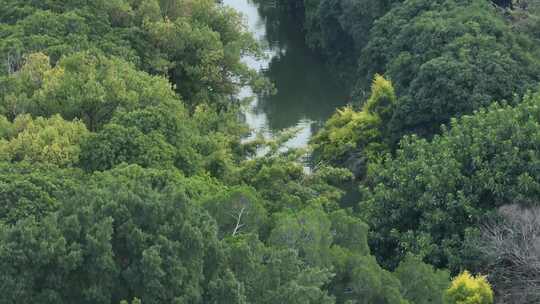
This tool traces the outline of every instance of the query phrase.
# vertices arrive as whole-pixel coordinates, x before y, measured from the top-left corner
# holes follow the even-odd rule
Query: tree
[[[324,269],[330,269],[334,272],[332,279],[327,283],[329,292],[336,297],[337,303],[346,303],[351,300],[355,303],[384,303],[388,304],[407,303],[401,294],[399,280],[389,272],[382,269],[378,264],[374,256],[370,255],[367,243],[367,236],[368,230],[365,224],[358,219],[353,217],[343,210],[336,211],[330,214],[326,214],[320,209],[305,209],[295,214],[288,214],[276,215],[278,220],[270,234],[268,243],[278,248],[294,250],[300,259],[309,266]]]
[[[186,102],[194,105],[206,102],[227,106],[231,96],[241,85],[261,83],[259,75],[241,62],[241,55],[261,56],[257,43],[244,28],[238,13],[223,6],[212,0],[190,1],[173,0],[169,1],[129,1],[125,0],[81,2],[77,0],[35,2],[13,1],[5,3],[0,18],[0,24],[3,34],[0,43],[0,57],[8,59],[0,63],[0,77],[17,72],[21,66],[25,55],[36,52],[42,52],[51,58],[51,62],[54,66],[61,58],[81,51],[101,54],[122,59],[147,72],[169,77]]]
[[[161,134],[154,132],[148,134],[144,134],[135,128],[127,128],[113,124],[107,124],[99,133],[91,135],[83,144],[83,152],[81,156],[81,163],[83,168],[89,171],[104,170],[111,169],[122,163],[135,164],[145,167],[159,167],[166,168],[174,165],[175,153],[174,147],[167,143]]]
[[[538,244],[538,236],[540,232],[540,210],[538,206],[527,207],[514,204],[499,208],[500,219],[491,221],[483,227],[480,239],[474,240],[481,244],[480,251],[487,259],[487,268],[489,272],[489,277],[495,288],[496,298],[509,303],[532,303],[540,301],[540,248]]]
[[[204,299],[206,290],[211,287],[217,293],[222,285],[217,282],[227,274],[223,249],[218,240],[216,226],[213,219],[187,196],[185,190],[189,184],[179,175],[165,171],[145,170],[136,166],[129,166],[105,173],[97,174],[73,195],[63,200],[58,211],[49,214],[40,220],[30,217],[13,225],[2,224],[0,228],[0,263],[4,272],[0,286],[3,293],[2,304],[16,301],[50,303],[117,303],[124,299],[137,297],[144,303],[170,303],[186,301],[194,303],[207,303]],[[228,279],[235,281],[229,274]]]
[[[479,276],[474,277],[469,273],[465,271],[454,279],[450,287],[445,294],[445,304],[458,304],[462,303],[467,304],[493,304],[493,292],[485,277]]]
[[[450,118],[468,114],[497,100],[515,101],[513,94],[522,95],[537,82],[538,68],[537,61],[531,59],[537,54],[527,52],[532,44],[531,40],[516,35],[498,12],[488,1],[480,0],[471,1],[465,4],[458,1],[446,0],[431,1],[417,0],[396,5],[384,16],[377,21],[371,32],[369,42],[362,52],[360,68],[362,77],[370,77],[374,73],[383,73],[392,79],[399,96],[390,126],[392,130],[392,138],[399,139],[402,135],[413,133],[428,137],[438,133],[440,125],[448,122]]]
[[[165,79],[151,76],[145,73],[135,70],[133,66],[118,59],[110,59],[100,55],[95,55],[88,53],[78,53],[71,56],[63,58],[57,66],[47,71],[40,87],[31,96],[28,107],[23,111],[36,115],[49,116],[58,113],[68,120],[78,118],[85,122],[89,130],[93,131],[97,130],[111,119],[116,110],[120,108],[128,111],[147,106],[177,102],[176,97],[169,84]]]
[[[262,202],[257,193],[251,188],[238,186],[228,189],[222,193],[213,195],[203,202],[203,206],[211,214],[218,224],[220,236],[225,237],[231,236],[234,237],[244,233],[252,233],[256,234],[264,231],[267,220],[267,215]]]
[[[379,260],[389,267],[394,268],[408,251],[420,256],[430,263],[439,267],[449,267],[454,272],[465,266],[467,254],[463,240],[468,232],[478,231],[478,225],[491,215],[495,209],[512,200],[526,205],[535,202],[540,188],[534,167],[540,158],[535,147],[538,130],[536,114],[540,96],[535,94],[527,97],[517,106],[494,105],[473,115],[453,120],[451,126],[443,129],[443,134],[429,141],[415,137],[404,137],[394,157],[389,155],[383,160],[370,166],[358,211],[373,231],[370,244]]]
[[[48,164],[21,162],[12,163],[4,162],[0,162],[0,222],[8,224],[14,224],[29,217],[40,219],[52,212],[57,211],[64,196],[72,196],[77,187],[87,179],[80,171],[72,168],[61,169],[54,165]]]
[[[265,208],[270,214],[299,210],[308,207],[322,207],[326,210],[334,210],[340,207],[338,203],[344,192],[339,186],[351,180],[351,173],[344,169],[338,169],[326,166],[322,166],[312,174],[306,174],[303,167],[294,156],[289,154],[264,157],[243,161],[235,173],[235,178],[231,179],[230,183],[235,184],[244,183],[254,188],[266,203]]]
[[[18,69],[9,74],[9,77],[0,77],[0,86],[2,89],[0,94],[1,102],[1,113],[12,120],[19,114],[28,110],[31,106],[31,99],[35,91],[39,89],[42,85],[46,72],[50,70],[50,61],[49,57],[42,53],[33,53],[25,57],[24,64]]]
[[[332,243],[332,238],[330,233],[331,223],[326,214],[321,209],[314,209],[310,210],[303,210],[296,214],[282,214],[277,216],[278,220],[270,235],[269,243],[280,248],[288,248],[297,251],[300,257],[309,265],[315,267],[328,268],[331,264],[331,256],[330,247]]]
[[[403,260],[397,268],[394,273],[401,283],[401,295],[411,303],[420,304],[443,304],[443,297],[444,293],[448,288],[450,284],[450,275],[448,271],[434,269],[433,266],[423,263],[419,258],[409,255]]]
[[[2,101],[5,114],[12,118],[16,115],[27,113],[38,116],[50,116],[56,114],[61,114],[63,118],[70,120],[77,118],[85,122],[90,131],[94,131],[110,120],[117,109],[132,110],[153,105],[173,103],[178,101],[170,85],[165,79],[151,76],[143,72],[138,71],[131,65],[119,59],[88,53],[77,53],[62,59],[55,67],[47,67],[48,60],[40,55],[32,55],[27,63],[20,72],[11,75],[7,82],[6,93]],[[15,86],[17,79],[32,86],[24,90],[24,95],[20,95],[20,86]],[[30,77],[34,82],[26,81]]]
[[[142,158],[144,153],[149,153],[145,158],[153,158],[152,153],[163,153],[163,159],[173,163],[178,168],[186,174],[191,175],[199,172],[203,167],[203,143],[207,141],[215,143],[215,150],[222,148],[227,144],[222,142],[216,143],[215,135],[210,135],[211,130],[205,128],[191,117],[181,102],[167,104],[162,104],[132,111],[120,111],[115,114],[110,124],[106,127],[117,128],[121,127],[125,130],[135,130],[132,132],[141,138],[141,148],[145,146],[144,143],[153,140],[160,144],[158,144],[169,150],[169,152],[157,150],[151,144],[146,146],[148,148],[135,151],[124,150],[125,153],[132,153],[134,162],[137,158]],[[116,146],[112,141],[116,139],[110,138],[101,144]],[[100,131],[98,136],[105,135],[106,131]],[[150,163],[158,166],[161,161]],[[95,150],[90,143],[89,150]],[[212,118],[208,118],[206,123],[210,123]],[[222,120],[227,120],[228,118],[222,116]],[[170,156],[165,156],[167,152]],[[209,135],[204,136],[205,133]]]
[[[139,50],[148,70],[158,73],[167,73],[184,99],[194,105],[200,104],[205,101],[211,103],[223,103],[230,96],[235,93],[240,85],[256,83],[259,78],[255,72],[251,70],[240,61],[241,55],[250,55],[260,56],[258,46],[250,35],[242,27],[239,16],[236,12],[217,5],[215,1],[210,0],[192,1],[161,1],[162,12],[170,18],[150,23],[145,23],[143,27],[143,39],[148,39]]]
[[[333,117],[316,142],[321,162],[308,173],[300,159],[306,154],[304,150],[282,150],[280,145],[290,133],[264,144],[269,152],[263,156],[254,155],[258,143],[242,144],[246,127],[238,121],[240,103],[230,102],[243,85],[251,84],[255,90],[268,83],[242,62],[242,56],[260,56],[260,48],[245,28],[238,13],[212,0],[48,0],[38,1],[0,0],[0,213],[0,303],[160,304],[165,303],[255,304],[286,303],[315,304],[379,304],[440,303],[442,291],[448,284],[448,273],[424,264],[424,260],[438,267],[464,268],[472,255],[463,240],[480,233],[477,225],[493,215],[495,208],[510,201],[532,205],[540,194],[538,143],[540,94],[527,96],[519,106],[497,105],[457,120],[431,140],[406,137],[394,155],[395,141],[402,133],[399,117],[438,113],[442,119],[476,109],[495,96],[510,96],[536,79],[535,53],[522,49],[533,44],[526,38],[506,32],[510,28],[490,11],[476,1],[426,0],[317,0],[277,1],[291,10],[305,9],[308,40],[324,49],[329,59],[355,63],[368,42],[369,68],[384,67],[386,78],[375,75],[370,95],[360,109],[346,108]],[[343,188],[354,180],[346,168],[348,160],[361,162],[361,205],[344,209]],[[457,288],[446,293],[449,301],[472,294],[487,295],[481,283],[482,288]],[[261,5],[261,12],[271,14],[275,3]],[[439,118],[421,117],[427,125]]]
[[[349,168],[356,176],[361,178],[365,176],[366,165],[370,160],[374,160],[387,151],[389,146],[386,139],[388,136],[387,125],[392,116],[396,100],[396,96],[392,83],[380,75],[376,75],[372,84],[371,95],[362,107],[362,111],[356,111],[349,106],[336,112],[325,124],[324,128],[312,139],[313,152],[315,160],[337,166],[343,166]]]
[[[141,304],[141,301],[139,299],[135,298],[135,299],[132,300],[134,301],[131,301],[131,304]],[[122,304],[129,304],[129,302],[124,300],[123,300],[119,303]]]
[[[136,15],[140,20],[143,25],[146,22],[155,22],[159,21],[163,18],[159,1],[157,0],[150,0],[148,1],[141,1],[138,8],[136,10]]]
[[[84,124],[79,121],[70,122],[63,120],[58,114],[47,119],[43,118],[32,119],[29,115],[19,115],[15,120],[10,128],[14,130],[7,139],[0,139],[0,150],[1,158],[6,161],[24,161],[32,163],[41,162],[64,167],[74,166],[78,164],[81,153],[81,144],[89,134]]]
[[[199,109],[191,116],[181,102],[177,101],[172,103],[164,103],[128,111],[123,109],[115,112],[110,122],[106,124],[97,133],[93,134],[83,143],[84,147],[81,162],[82,167],[90,171],[110,169],[123,162],[137,164],[146,167],[158,167],[162,168],[173,166],[190,176],[207,172],[212,176],[222,178],[229,174],[245,153],[239,147],[240,136],[244,130],[235,120],[234,112],[218,114],[213,108]]]
[[[354,77],[354,68],[357,64],[359,53],[369,40],[369,33],[376,20],[390,10],[393,4],[402,0],[371,1],[367,0],[300,0],[295,2],[289,1],[278,2],[281,6],[286,8],[298,18],[302,18],[306,36],[306,42],[310,47],[323,53],[328,61],[332,64],[340,75],[349,80]],[[261,2],[260,6],[265,5]]]
[[[285,248],[267,247],[253,235],[245,234],[229,240],[231,250],[229,264],[245,287],[248,303],[267,304],[278,302],[283,303],[326,304],[334,303],[333,298],[328,295],[323,286],[330,280],[331,275],[328,270],[306,265],[295,250]]]

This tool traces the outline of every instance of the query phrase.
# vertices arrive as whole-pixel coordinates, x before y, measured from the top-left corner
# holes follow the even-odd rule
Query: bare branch
[[[490,262],[490,280],[495,285],[495,289],[498,294],[498,303],[524,304],[529,303],[540,303],[540,207],[524,208],[517,205],[506,205],[499,210],[502,220],[486,224],[482,229],[482,241],[480,245],[482,251]]]
[[[232,235],[234,238],[238,232],[244,225],[245,224],[240,224],[243,213],[244,213],[245,207],[242,207],[242,208],[239,213],[237,217],[236,225],[233,231]]]

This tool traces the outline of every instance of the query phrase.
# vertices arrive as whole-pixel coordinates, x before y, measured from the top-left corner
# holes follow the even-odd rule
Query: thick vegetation
[[[391,130],[391,138],[396,144],[403,135],[413,133],[423,136],[431,136],[439,131],[440,124],[449,122],[450,118],[470,113],[495,101],[514,102],[514,94],[521,95],[537,84],[540,69],[536,35],[532,29],[537,24],[533,0],[531,5],[521,3],[519,7],[528,7],[526,9],[512,11],[509,18],[502,13],[500,8],[485,0],[440,0],[434,1],[420,0],[398,1],[342,0],[299,0],[290,8],[303,11],[307,42],[325,54],[331,64],[343,71],[344,67],[359,66],[348,73],[348,78],[356,84],[353,90],[357,99],[363,99],[366,85],[376,72],[393,81],[398,100],[392,115],[384,124]]]
[[[470,252],[467,243],[462,242],[466,236],[472,236],[478,231],[480,223],[499,206],[512,203],[534,204],[540,193],[539,177],[536,167],[540,158],[538,147],[540,95],[527,96],[517,107],[496,104],[471,116],[465,116],[452,122],[452,126],[430,141],[413,136],[404,138],[394,157],[389,156],[382,162],[373,163],[368,171],[367,188],[360,209],[374,231],[372,240],[375,251],[381,254],[381,259],[390,263],[398,261],[402,251],[411,251],[426,257],[432,264],[440,266],[448,265],[457,270],[465,265],[478,261],[474,251]]]
[[[195,104],[208,101],[216,102],[238,90],[237,82],[248,83],[253,81],[255,74],[239,62],[241,54],[257,54],[257,47],[250,35],[243,31],[239,31],[242,27],[238,15],[234,10],[217,7],[214,0],[182,1],[171,0],[89,1],[27,1],[1,0],[0,5],[2,9],[0,13],[1,24],[0,57],[2,58],[0,74],[9,74],[20,69],[29,53],[42,52],[50,57],[50,61],[54,64],[65,55],[86,50],[116,56],[148,72],[167,76],[176,85],[176,89],[187,102]]]
[[[445,303],[481,304],[488,304],[493,303],[493,293],[485,277],[476,276],[476,277],[471,276],[468,272],[464,272],[454,279],[451,286],[445,294]]]
[[[539,296],[533,291],[537,285],[537,271],[526,266],[537,258],[536,250],[531,247],[538,223],[520,211],[510,217],[497,211],[509,205],[535,209],[540,196],[537,169],[540,96],[536,93],[540,74],[540,61],[538,33],[540,5],[538,1],[438,0],[371,1],[367,0],[300,0],[296,1],[279,1],[280,6],[303,18],[307,43],[326,57],[330,65],[342,72],[353,87],[354,104],[338,111],[312,140],[313,156],[317,165],[326,164],[350,169],[355,175],[361,196],[355,211],[370,227],[369,243],[377,259],[387,269],[396,269],[411,253],[438,268],[446,267],[456,274],[466,269],[489,272],[495,287],[496,298],[514,303],[533,303]],[[465,274],[455,281],[444,300],[450,303],[491,303],[493,298],[481,281]],[[367,84],[375,77],[369,94]]]
[[[313,156],[318,161],[336,166],[345,166],[352,170],[357,177],[364,177],[368,162],[378,160],[384,153],[389,151],[392,144],[388,139],[390,131],[386,123],[392,116],[396,100],[396,95],[392,83],[381,76],[376,75],[371,88],[371,95],[363,106],[361,111],[356,111],[350,106],[338,110],[326,123],[324,127],[312,140],[314,152]]]
[[[24,1],[2,0],[0,4],[0,261],[0,303],[401,303],[442,303],[446,289],[450,286],[450,274],[426,264],[418,256],[408,255],[393,272],[382,268],[368,246],[369,227],[354,211],[340,207],[341,186],[353,178],[348,170],[322,165],[308,175],[297,159],[301,153],[280,150],[273,145],[265,157],[255,157],[253,145],[240,143],[247,128],[238,122],[238,108],[233,97],[243,84],[264,88],[265,81],[241,62],[242,55],[259,56],[259,47],[245,30],[238,13],[211,0]],[[390,115],[386,107],[395,101],[391,84],[381,77],[375,80],[373,97],[364,109],[366,116],[382,122]],[[380,135],[371,142],[380,140],[387,129],[379,122],[373,126]]]
[[[270,88],[266,80],[243,63],[242,56],[261,56],[260,47],[247,31],[239,13],[212,0],[186,0],[42,1],[0,0],[0,283],[1,303],[146,303],[457,304],[493,304],[494,298],[519,303],[537,302],[538,272],[538,202],[540,198],[540,95],[536,89],[540,73],[540,5],[534,1],[446,0],[308,0],[259,2],[263,16],[276,4],[303,20],[307,44],[318,50],[354,85],[355,104],[337,110],[312,141],[314,168],[309,174],[298,160],[304,152],[280,149],[281,141],[243,143],[247,128],[239,121],[238,91],[247,84],[256,91]],[[358,203],[345,209],[343,189],[352,182],[360,189]],[[266,147],[267,155],[257,155],[257,149]],[[471,275],[467,270],[490,275]]]

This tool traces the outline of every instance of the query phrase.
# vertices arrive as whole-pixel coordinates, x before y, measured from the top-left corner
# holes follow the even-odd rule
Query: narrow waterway
[[[254,96],[253,100],[244,112],[247,124],[252,128],[254,134],[261,133],[270,138],[277,132],[290,128],[298,128],[299,133],[287,143],[286,148],[301,148],[306,146],[312,136],[317,130],[334,112],[336,108],[345,105],[348,101],[348,90],[337,81],[329,72],[321,58],[315,54],[306,46],[301,28],[300,20],[296,20],[272,6],[273,1],[258,0],[259,4],[251,0],[224,0],[223,3],[241,12],[249,29],[264,48],[267,58],[263,60],[251,58],[244,58],[245,62],[251,67],[260,71],[271,80],[277,90],[276,94],[269,96],[262,95],[256,96],[247,88],[242,91],[240,97]]]

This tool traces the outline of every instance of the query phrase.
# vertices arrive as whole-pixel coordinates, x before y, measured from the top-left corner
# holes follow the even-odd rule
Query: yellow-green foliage
[[[485,276],[472,276],[469,272],[465,271],[454,279],[450,287],[446,292],[445,297],[445,304],[493,304],[493,292],[490,285]]]
[[[348,152],[356,148],[361,141],[366,144],[378,139],[380,135],[378,128],[380,121],[379,117],[363,111],[359,112],[354,111],[352,107],[349,106],[338,110],[327,122],[324,129],[314,138],[315,147],[318,151],[321,158],[327,160],[332,161],[339,158]]]
[[[95,131],[99,129],[110,120],[117,109],[129,111],[150,106],[178,103],[177,97],[170,84],[165,78],[150,75],[135,68],[132,64],[117,58],[94,54],[90,52],[77,52],[63,57],[54,67],[50,66],[49,59],[46,55],[39,53],[28,55],[21,71],[4,78],[6,84],[5,92],[0,91],[0,112],[12,121],[18,114],[30,114],[35,117],[40,116],[48,117],[58,113],[66,120],[81,119],[90,131]]]
[[[350,106],[340,109],[326,122],[325,126],[314,138],[312,142],[317,156],[322,160],[333,163],[343,161],[344,156],[351,152],[359,148],[368,156],[384,149],[382,134],[383,126],[384,122],[391,117],[392,110],[392,106],[395,102],[396,96],[391,82],[380,75],[376,75],[373,82],[371,90],[371,95],[363,107],[362,111],[356,111]]]
[[[134,298],[132,302],[130,303],[133,304],[141,304],[141,300],[137,298]],[[129,302],[125,300],[123,300],[119,303],[122,304],[129,304]]]
[[[13,135],[6,138],[0,139],[0,158],[4,160],[15,161],[42,162],[54,164],[60,166],[68,166],[78,162],[81,150],[80,145],[81,141],[85,138],[88,132],[84,124],[79,121],[70,122],[64,120],[61,116],[57,115],[50,118],[38,118],[34,119],[29,115],[19,115],[13,123],[11,128]]]
[[[391,81],[386,79],[382,75],[376,74],[372,83],[371,90],[371,95],[364,106],[363,111],[377,115],[384,120],[390,119],[392,112],[392,108],[395,103],[397,98],[395,92],[394,88]]]

